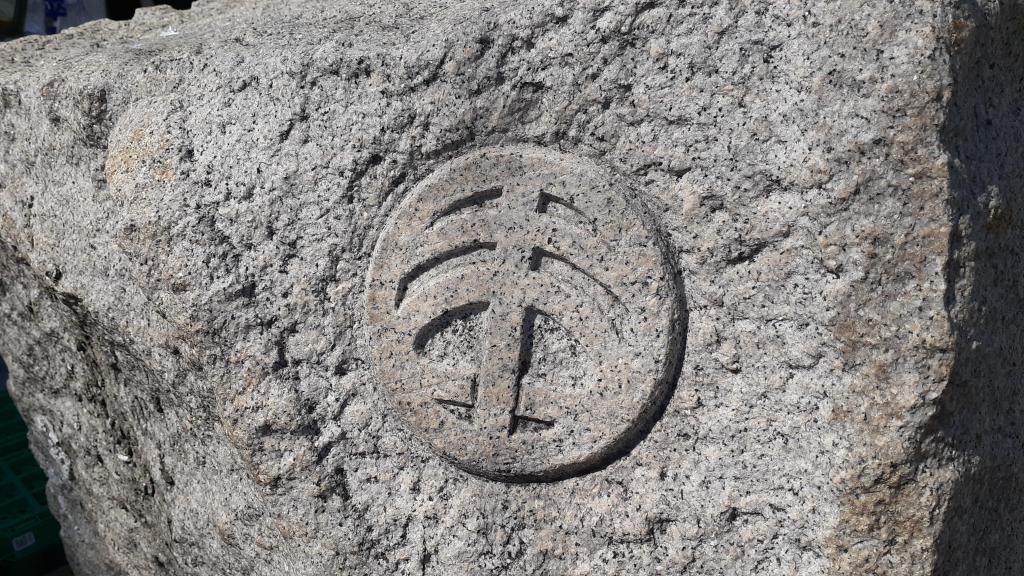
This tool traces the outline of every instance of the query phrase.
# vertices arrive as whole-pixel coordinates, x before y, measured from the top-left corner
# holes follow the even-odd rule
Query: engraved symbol
[[[589,230],[566,230],[542,217],[530,218],[533,214],[545,215],[551,203],[558,203],[586,221],[584,213],[567,200],[546,192],[525,196],[536,207],[530,212],[519,212],[499,186],[473,193],[442,208],[430,221],[427,231],[447,227],[453,228],[456,237],[474,232],[466,226],[474,224],[473,220],[458,220],[459,215],[489,202],[495,203],[494,217],[511,223],[500,237],[459,244],[425,260],[400,279],[396,293],[396,308],[399,314],[413,284],[417,284],[433,270],[459,258],[484,252],[495,265],[483,267],[490,276],[487,281],[502,286],[501,290],[492,291],[487,301],[463,303],[459,306],[485,310],[480,369],[471,380],[468,393],[459,398],[435,397],[435,402],[451,408],[480,428],[492,429],[496,433],[514,434],[523,424],[534,430],[553,427],[555,418],[517,413],[521,378],[528,367],[532,351],[531,338],[537,316],[551,307],[548,299],[561,297],[559,288],[540,275],[547,274],[547,262],[554,261],[586,280],[581,285],[601,290],[613,305],[621,307],[621,302],[610,287],[575,263],[576,259],[591,260],[584,243],[555,241],[553,237],[576,233],[590,234]],[[448,310],[418,329],[413,348],[421,352],[429,335],[452,313]],[[435,282],[422,290],[448,290],[448,284]],[[551,245],[577,250],[572,257],[555,251]],[[587,318],[587,324],[601,324],[600,319]],[[515,221],[520,214],[528,216],[520,222]],[[591,266],[600,266],[600,262],[591,262]]]
[[[556,479],[600,465],[633,443],[668,395],[681,341],[682,313],[677,283],[644,216],[608,175],[593,163],[536,148],[515,147],[482,150],[447,164],[421,183],[393,214],[378,243],[368,279],[368,331],[379,376],[391,403],[414,430],[454,464],[475,473],[503,480]],[[473,334],[460,340],[450,337],[471,325]]]

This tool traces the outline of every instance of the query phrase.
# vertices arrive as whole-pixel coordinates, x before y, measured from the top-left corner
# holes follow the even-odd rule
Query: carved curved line
[[[454,307],[440,314],[428,322],[417,331],[413,341],[413,348],[418,354],[422,354],[427,344],[431,338],[442,330],[450,323],[457,318],[466,317],[484,312],[489,308],[489,301],[474,301]]]
[[[620,308],[624,314],[628,314],[629,310],[618,295],[612,290],[610,286],[600,280],[565,257],[542,248],[533,247],[528,268],[533,271],[540,271],[542,260],[546,258],[557,261],[567,266],[572,270],[582,275],[601,287],[611,301],[611,305]],[[618,323],[606,304],[599,301],[596,304],[599,310],[608,315],[607,319],[613,332],[616,337],[621,337]],[[560,280],[561,284],[565,282]]]
[[[625,308],[620,298],[611,288],[611,287],[565,257],[542,248],[534,247],[531,251],[529,269],[532,271],[540,271],[542,259],[547,258],[558,261],[570,267],[588,278],[603,289],[611,298],[614,303]]]
[[[559,219],[581,227],[585,229],[593,235],[597,236],[597,227],[596,222],[572,202],[566,199],[547,192],[540,192],[536,211]],[[579,221],[575,222],[560,217],[556,214],[550,212],[549,207],[553,204],[562,206],[577,216]]]
[[[501,197],[503,193],[503,189],[500,185],[476,192],[464,198],[457,200],[435,215],[427,226],[427,230],[433,227],[441,220],[454,215],[462,211],[473,207],[482,205],[489,201],[495,200]]]
[[[396,292],[395,305],[396,311],[406,296],[410,285],[431,270],[448,261],[466,256],[482,250],[496,250],[497,242],[472,242],[472,243],[456,247],[441,253],[422,262],[416,266],[399,280]]]

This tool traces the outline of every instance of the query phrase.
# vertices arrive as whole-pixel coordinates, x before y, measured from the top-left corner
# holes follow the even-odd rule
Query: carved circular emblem
[[[682,338],[683,312],[679,285],[646,213],[610,173],[588,160],[533,147],[505,147],[480,150],[447,163],[416,187],[393,213],[378,242],[369,271],[367,299],[368,334],[379,379],[391,403],[412,430],[457,467],[482,476],[509,481],[552,480],[591,470],[630,448],[645,432],[670,392]]]

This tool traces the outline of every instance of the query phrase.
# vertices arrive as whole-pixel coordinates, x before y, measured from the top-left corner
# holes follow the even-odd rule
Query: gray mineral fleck
[[[0,353],[11,366],[11,389],[25,420],[76,575],[354,575],[1019,576],[1024,563],[1024,1],[676,0],[350,2],[207,0],[185,12],[146,8],[130,22],[95,22],[54,35],[0,44]]]

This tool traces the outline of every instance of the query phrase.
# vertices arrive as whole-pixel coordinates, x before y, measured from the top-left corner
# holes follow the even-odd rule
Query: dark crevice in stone
[[[115,20],[129,20],[134,17],[137,9],[141,7],[140,0],[107,0],[106,6],[108,18]],[[189,10],[192,6],[194,0],[156,0],[153,4],[162,5],[167,5],[179,10]]]
[[[939,409],[931,423],[936,441],[964,471],[953,487],[938,538],[933,576],[1016,575],[1024,573],[1024,396],[1024,281],[1024,81],[1024,5],[1006,2],[970,2],[964,3],[960,17],[952,22],[952,90],[943,138],[950,160],[952,233],[947,278],[947,307],[954,326],[955,354],[952,378],[939,401]]]

